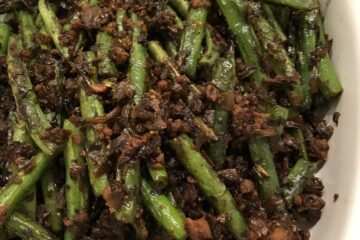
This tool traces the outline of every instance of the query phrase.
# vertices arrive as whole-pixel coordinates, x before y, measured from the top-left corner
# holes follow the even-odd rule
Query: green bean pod
[[[47,168],[51,163],[54,158],[53,156],[49,156],[42,152],[41,152],[33,156],[34,166],[30,172],[26,172],[25,170],[20,171],[15,177],[19,183],[8,182],[0,191],[0,207],[1,211],[0,216],[0,225],[2,225],[5,221],[11,214],[18,204],[23,198],[27,192],[31,189],[40,178]]]
[[[144,203],[146,207],[155,219],[167,232],[173,239],[178,240],[185,240],[187,236],[185,228],[185,215],[180,209],[176,208],[166,196],[157,193],[152,189],[150,185],[144,178],[141,182],[141,192],[143,197]]]
[[[92,94],[87,92],[86,88],[82,87],[80,90],[80,111],[83,118],[87,120],[100,116],[105,116],[104,107],[99,97],[95,94]],[[93,192],[96,197],[99,197],[103,195],[105,187],[109,185],[107,174],[104,173],[99,176],[95,173],[96,165],[94,161],[91,157],[87,155],[86,157],[89,173],[90,182]],[[86,60],[89,65],[90,74],[92,78],[88,80],[95,85],[97,82],[97,70],[93,63],[95,59],[95,52],[86,52]],[[93,144],[98,143],[98,133],[92,126],[88,126],[86,130],[86,137],[87,141],[86,146],[88,150]],[[101,146],[100,153],[104,154],[106,150],[106,144],[100,142]]]
[[[317,41],[317,35],[315,27],[318,15],[318,10],[314,10],[309,12],[303,13],[300,16],[300,27],[298,45],[299,50],[298,53],[298,63],[297,61],[298,70],[301,76],[301,80],[304,91],[305,97],[305,108],[308,109],[312,106],[312,98],[311,81],[313,73],[312,68],[311,62],[312,54],[316,47]]]
[[[304,91],[299,79],[299,75],[295,68],[294,64],[287,53],[283,45],[277,41],[277,34],[271,26],[269,22],[262,15],[261,8],[260,4],[251,1],[250,6],[252,13],[249,17],[250,22],[256,31],[263,50],[264,52],[268,53],[269,57],[269,64],[273,67],[274,71],[277,75],[283,76],[291,80],[295,81],[293,90],[289,89],[287,90],[287,94],[291,101],[294,106],[302,109],[305,101]]]
[[[37,200],[36,187],[32,187],[26,194],[19,207],[19,209],[24,211],[30,218],[35,219],[36,217],[36,210]],[[33,142],[27,130],[25,122],[24,122],[20,120],[14,119],[13,134],[12,138],[13,142],[18,142],[26,144],[33,145]],[[10,166],[10,168],[13,175],[14,175],[18,174],[19,170],[15,163]]]
[[[33,16],[28,12],[21,9],[18,13],[19,29],[23,40],[23,44],[26,49],[30,49],[30,50],[35,48],[36,44],[34,40],[35,34],[37,30]]]
[[[138,42],[141,36],[140,27],[140,20],[138,16],[134,13],[132,13],[131,17],[134,25],[133,42],[131,51],[130,60],[129,79],[135,90],[134,101],[135,104],[138,104],[141,100],[143,96],[146,91],[146,83],[148,79],[147,72],[147,53],[145,47]]]
[[[44,204],[49,214],[47,218],[48,222],[50,224],[50,228],[55,234],[60,234],[63,228],[63,221],[61,209],[59,203],[61,199],[61,187],[56,182],[56,176],[51,167],[44,173],[41,179],[42,194],[44,200]]]
[[[228,142],[228,135],[229,123],[228,123],[230,115],[229,111],[217,103],[215,106],[215,113],[214,118],[213,129],[215,133],[218,138],[218,140],[212,143],[208,146],[207,152],[209,156],[214,162],[216,167],[219,168],[222,166],[225,160]],[[235,50],[231,49],[224,58],[220,58],[214,66],[213,71],[212,83],[224,93],[233,91],[237,80],[236,73],[235,56],[234,51]]]
[[[319,8],[319,1],[317,0],[262,0],[262,1],[273,4],[280,5],[292,8],[299,10],[312,10],[318,8]]]
[[[2,56],[6,54],[8,47],[9,39],[11,31],[11,27],[4,23],[0,23],[0,56]]]
[[[5,224],[5,226],[8,230],[9,231],[14,233],[19,237],[22,239],[27,240],[56,240],[57,238],[49,232],[43,227],[30,218],[18,212],[14,212],[8,219]]]
[[[343,92],[343,88],[340,80],[333,64],[330,58],[328,53],[327,53],[324,58],[323,58],[318,62],[317,66],[319,74],[319,81],[318,81],[321,92],[326,99],[329,100],[338,96]],[[319,31],[319,44],[325,44],[326,40],[325,37],[324,28],[321,17],[318,17],[317,23]]]
[[[227,190],[225,185],[220,180],[216,173],[205,159],[196,149],[191,139],[187,135],[183,134],[172,140],[170,144],[172,148],[175,152],[178,159],[190,174],[195,178],[197,183],[204,194],[212,204],[219,214],[225,214],[228,218],[225,224],[227,228],[236,240],[243,240],[247,239],[247,225],[245,219],[237,208],[233,198],[229,191]]]
[[[219,48],[219,47],[213,38],[212,33],[213,30],[208,26],[207,27],[205,32],[206,34],[206,38],[205,36],[207,49],[206,51],[202,56],[199,62],[200,65],[202,65],[210,67],[214,65],[219,57],[220,57]]]
[[[304,187],[308,180],[310,178],[316,173],[317,169],[317,163],[313,163],[309,161],[306,148],[305,143],[304,137],[302,131],[299,129],[294,130],[292,135],[297,138],[300,143],[300,151],[301,155],[295,165],[291,170],[287,177],[288,182],[290,187],[286,187],[283,192],[285,199],[288,203],[292,203],[295,196],[299,194],[303,191]]]
[[[190,7],[189,2],[186,0],[169,0],[170,4],[174,6],[177,10],[183,17],[187,17]]]
[[[9,51],[7,59],[8,65],[8,69],[9,83],[11,86],[18,112],[23,120],[25,121],[30,135],[35,143],[42,151],[48,155],[56,155],[63,146],[49,140],[43,140],[42,136],[46,134],[47,130],[52,127],[44,114],[38,102],[36,94],[34,92],[26,62],[18,56],[17,57],[16,51],[23,49],[22,42],[18,37],[12,36],[11,35],[9,43]],[[26,95],[22,96],[20,91],[26,91]]]
[[[79,214],[88,214],[89,202],[89,186],[87,176],[83,171],[85,167],[86,161],[81,153],[83,146],[84,137],[80,130],[72,123],[68,120],[65,120],[64,125],[64,129],[70,133],[70,134],[66,143],[64,151],[66,178],[65,198],[66,200],[66,216],[68,219],[75,220],[78,213]],[[64,235],[64,240],[74,240],[77,238],[71,230],[72,229],[67,228]],[[76,176],[72,176],[72,168],[80,168],[80,173]]]
[[[68,59],[70,56],[69,49],[61,44],[60,39],[61,32],[63,28],[60,23],[55,13],[49,4],[46,0],[39,0],[38,4],[38,8],[43,20],[45,26],[48,32],[52,38],[55,45],[65,59]]]
[[[277,34],[281,41],[285,42],[287,39],[287,37],[279,23],[275,17],[274,14],[270,5],[263,3],[262,2],[261,6],[264,13],[267,18],[267,19]]]
[[[239,8],[236,3],[232,1],[216,0],[216,1],[228,24],[229,29],[233,33],[235,42],[245,64],[250,66],[251,65],[260,66],[260,62],[257,53],[257,44],[252,27],[248,24],[245,18],[246,14],[245,9]],[[263,83],[263,80],[267,78],[266,74],[263,71],[259,66],[250,76],[250,78],[256,87],[261,87]]]
[[[191,78],[195,78],[196,73],[200,56],[202,46],[202,42],[205,34],[205,26],[208,13],[207,8],[192,8],[189,13],[185,26],[182,37],[180,47],[179,54],[183,54],[185,57],[184,64],[182,67],[182,71],[187,74]]]
[[[115,64],[111,59],[109,55],[112,47],[113,39],[108,32],[99,31],[96,38],[97,52],[97,58],[101,60],[99,61],[98,66],[98,72],[99,76],[108,77],[113,77],[117,78],[119,75],[119,73]]]

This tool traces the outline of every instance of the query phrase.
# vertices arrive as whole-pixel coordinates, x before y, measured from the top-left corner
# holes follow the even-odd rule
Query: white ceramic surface
[[[334,110],[341,112],[340,122],[339,126],[335,128],[335,133],[331,141],[331,148],[328,162],[318,176],[323,179],[325,186],[325,199],[327,203],[320,221],[312,231],[312,239],[317,240],[360,240],[360,148],[357,146],[360,145],[360,44],[360,0],[328,0],[323,2],[326,31],[334,41],[332,56],[333,61],[344,85],[345,91],[338,104],[332,108],[331,114]],[[333,203],[333,198],[334,194],[339,194],[339,199]]]

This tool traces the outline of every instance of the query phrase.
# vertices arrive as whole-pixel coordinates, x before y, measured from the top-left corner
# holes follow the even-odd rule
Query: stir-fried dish
[[[330,140],[334,128],[324,120],[320,113],[342,94],[343,89],[330,58],[332,42],[325,33],[318,0],[158,0],[0,0],[0,179],[0,239],[128,240],[133,239],[218,240],[227,239],[246,240],[298,240],[310,238],[309,230],[320,219],[325,203],[322,198],[323,184],[315,175],[327,161]],[[337,124],[340,114],[335,112],[333,120]]]

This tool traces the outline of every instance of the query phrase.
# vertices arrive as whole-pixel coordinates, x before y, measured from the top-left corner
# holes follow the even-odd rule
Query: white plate
[[[320,178],[324,181],[325,187],[325,199],[327,204],[323,212],[322,218],[312,231],[312,239],[319,240],[360,240],[360,124],[360,24],[360,0],[329,0],[327,1],[322,1],[324,9],[323,14],[325,17],[325,27],[328,34],[334,41],[332,53],[332,59],[341,78],[345,91],[338,104],[332,109],[341,112],[339,127],[335,127],[335,132],[330,145],[329,159],[323,170],[319,174]],[[338,200],[334,203],[333,198],[334,194],[339,194]]]

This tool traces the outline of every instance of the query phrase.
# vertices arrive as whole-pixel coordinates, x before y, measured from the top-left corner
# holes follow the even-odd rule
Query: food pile
[[[0,239],[95,239],[176,239],[297,240],[310,238],[309,230],[319,219],[325,203],[322,199],[323,183],[313,175],[326,163],[333,128],[316,113],[342,94],[343,89],[329,57],[332,43],[325,34],[317,0],[267,0],[259,1],[237,0],[147,0],[143,1],[119,0],[37,0],[0,0],[1,23],[0,28]],[[336,124],[340,114],[335,114]]]

